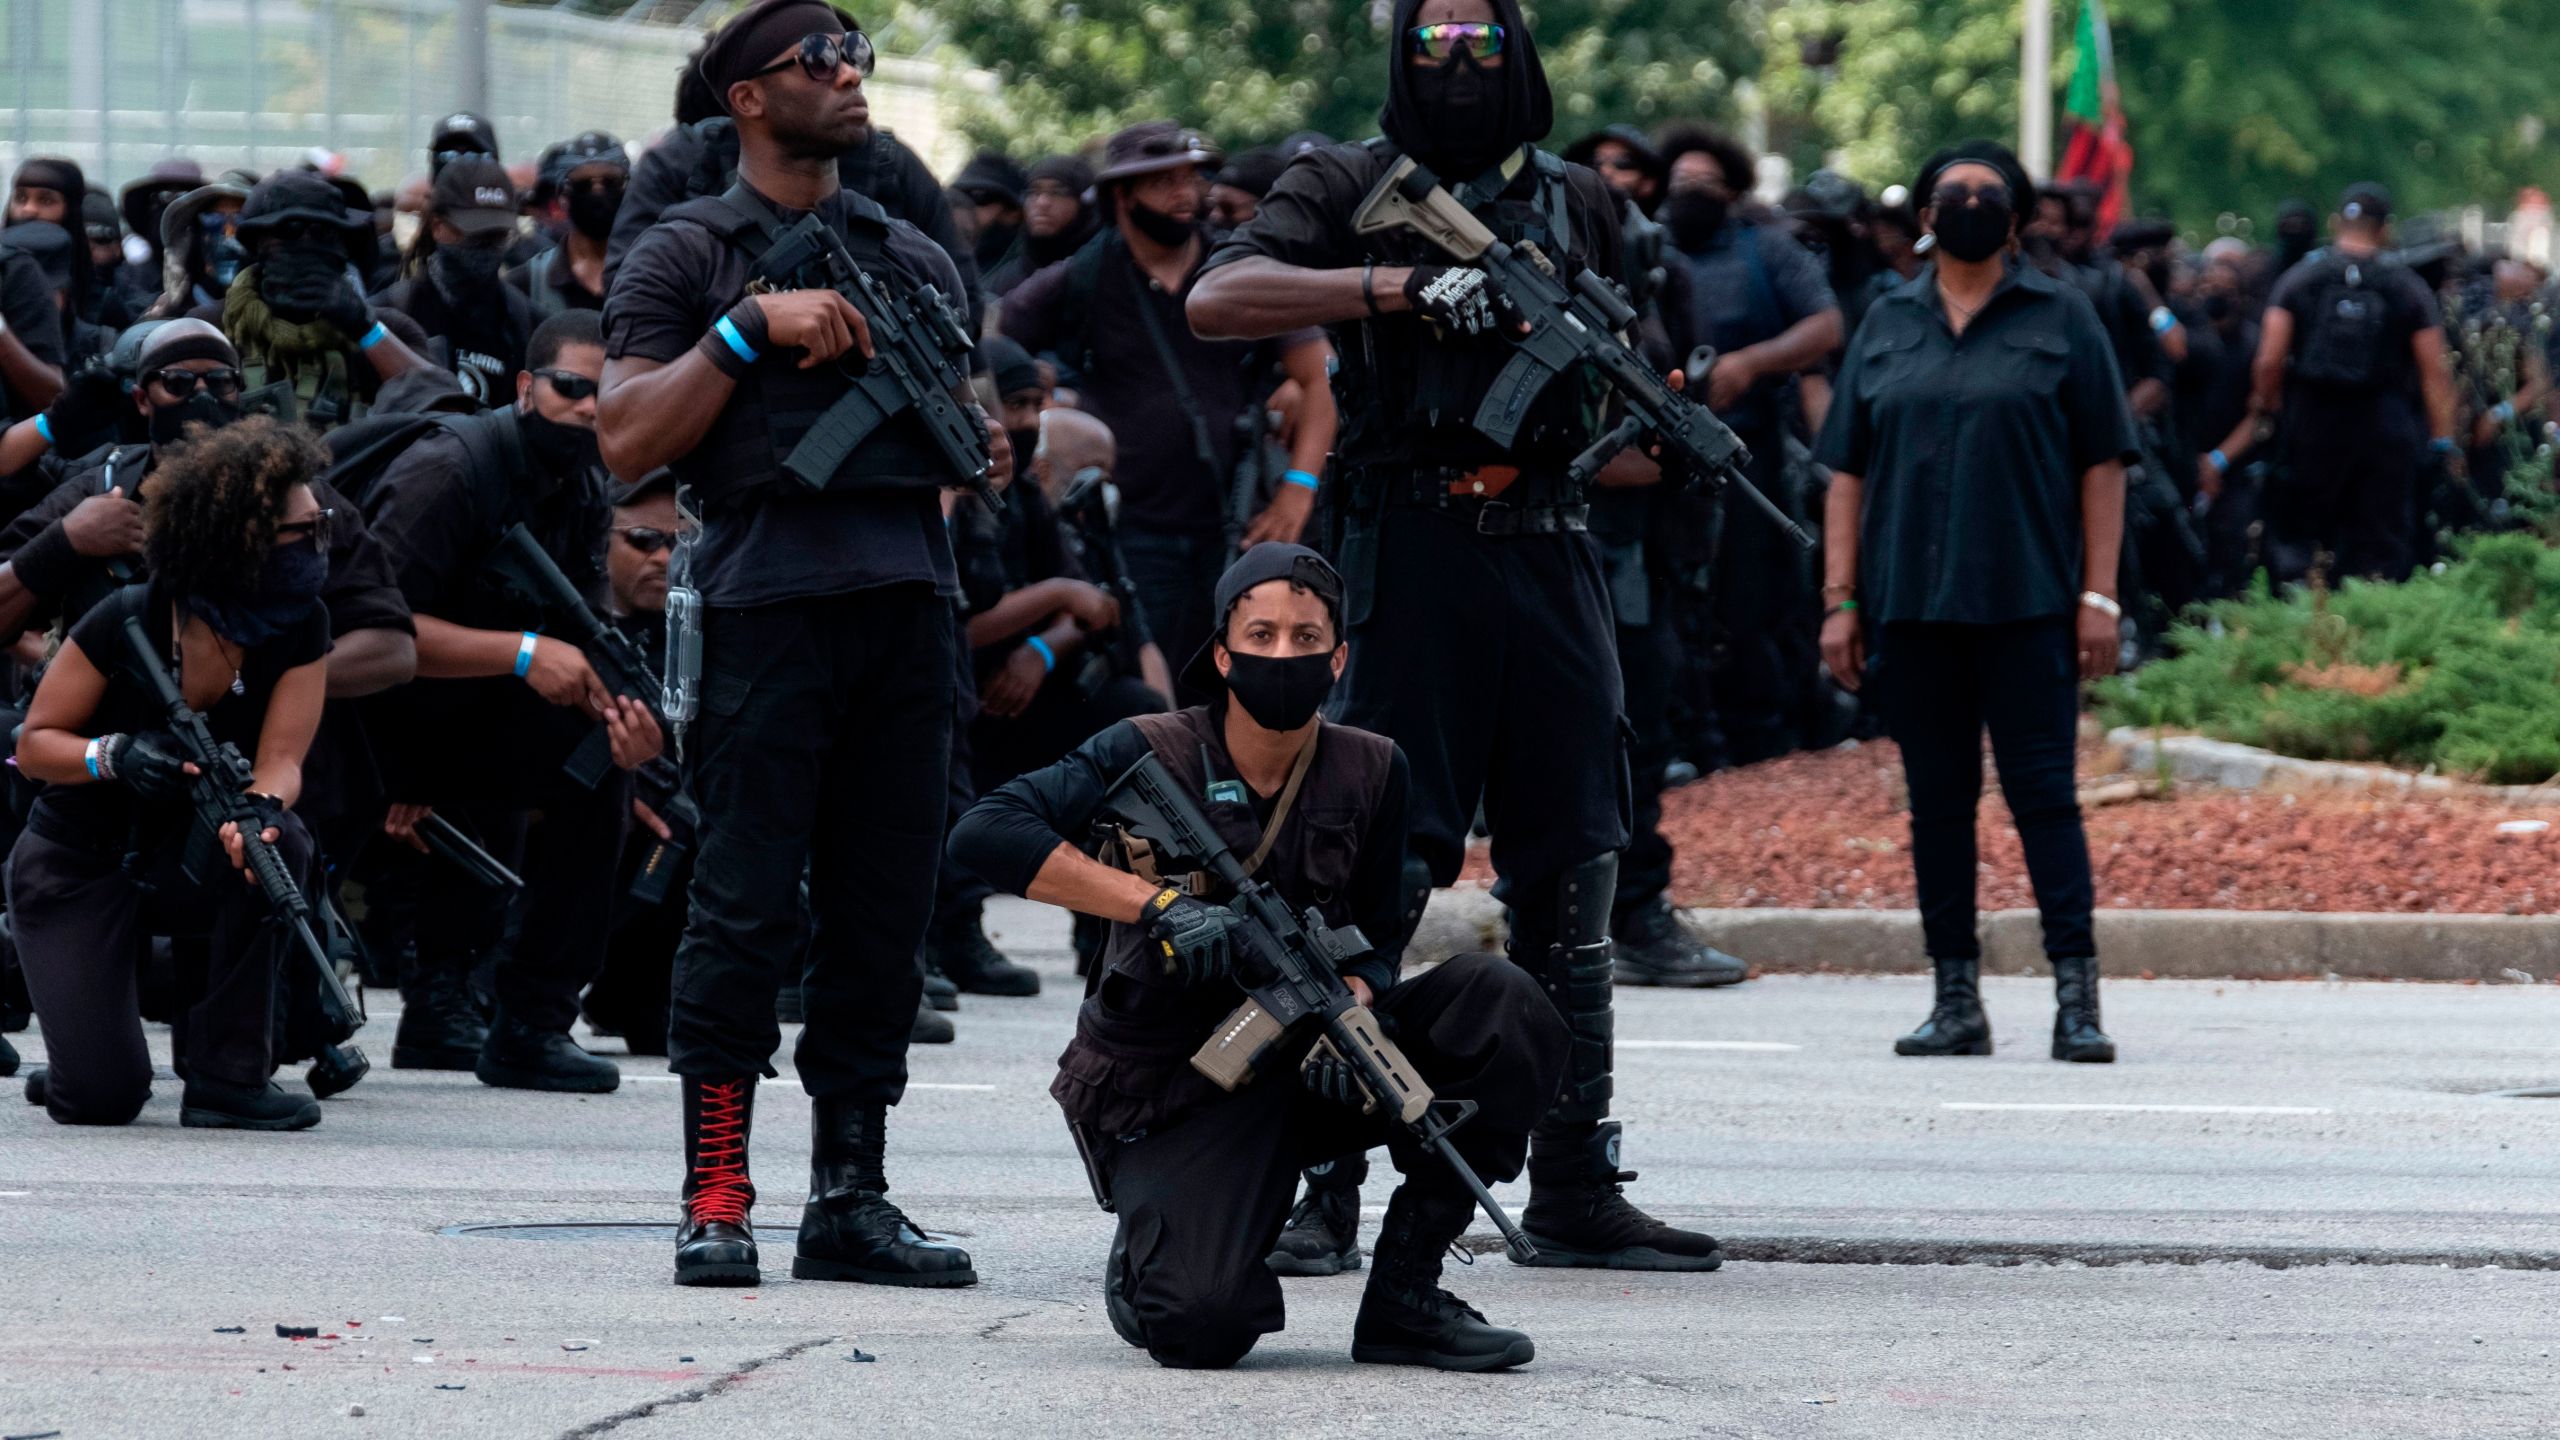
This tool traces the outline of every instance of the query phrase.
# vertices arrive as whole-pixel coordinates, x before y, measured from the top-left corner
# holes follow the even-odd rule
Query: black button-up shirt
[[[2135,436],[2109,338],[2085,296],[2014,262],[1980,313],[1959,337],[1941,312],[1933,265],[1874,304],[1851,343],[1820,445],[1822,463],[1866,482],[1860,533],[1860,602],[1870,623],[1925,621],[1988,624],[2071,614],[2083,587],[2080,478],[2095,465],[2134,457]]]

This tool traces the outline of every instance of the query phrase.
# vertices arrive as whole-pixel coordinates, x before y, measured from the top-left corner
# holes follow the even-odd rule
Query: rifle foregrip
[[[1373,1013],[1366,1006],[1352,1005],[1327,1024],[1327,1038],[1347,1056],[1352,1057],[1374,1089],[1382,1090],[1377,1098],[1402,1124],[1411,1125],[1422,1119],[1434,1099],[1431,1090],[1399,1048],[1383,1034]]]

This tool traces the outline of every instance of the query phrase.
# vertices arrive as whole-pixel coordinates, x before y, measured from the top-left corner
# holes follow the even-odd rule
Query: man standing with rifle
[[[1204,334],[1257,337],[1316,323],[1335,330],[1345,416],[1340,462],[1347,625],[1355,650],[1340,711],[1343,721],[1391,735],[1412,759],[1416,781],[1402,923],[1415,922],[1432,886],[1456,879],[1479,802],[1492,832],[1492,859],[1513,918],[1509,953],[1541,983],[1575,1037],[1562,1097],[1534,1135],[1525,1225],[1544,1265],[1711,1271],[1722,1262],[1713,1237],[1665,1225],[1623,1198],[1618,1125],[1606,1121],[1612,1092],[1610,910],[1618,852],[1628,841],[1626,732],[1608,596],[1586,522],[1590,485],[1654,481],[1655,466],[1625,446],[1645,433],[1693,472],[1713,476],[1733,459],[1732,435],[1610,336],[1634,315],[1616,295],[1618,203],[1597,176],[1535,147],[1553,119],[1550,94],[1516,0],[1397,0],[1383,140],[1313,151],[1291,166],[1192,289],[1187,315]],[[1356,1258],[1357,1171],[1317,1177],[1285,1253],[1340,1265]],[[1631,416],[1613,428],[1605,411],[1612,391]]]
[[[446,863],[422,869],[415,971],[404,978],[404,1011],[392,1054],[395,1069],[471,1069],[489,1086],[601,1094],[619,1086],[618,1069],[570,1040],[581,988],[603,967],[621,838],[632,811],[627,771],[656,757],[664,740],[648,707],[656,695],[595,644],[597,623],[578,603],[604,600],[601,548],[609,516],[595,452],[595,393],[604,362],[597,314],[568,310],[537,327],[513,409],[438,423],[366,488],[361,501],[417,619],[418,680],[367,702],[366,721],[395,808],[386,829],[415,845],[414,823],[429,806],[506,857],[523,838],[523,926],[496,969],[497,1014],[484,1031],[466,983],[473,968],[502,940],[511,894]],[[568,596],[544,596],[526,569],[567,576]]]
[[[1001,431],[955,386],[968,358],[945,343],[961,281],[948,256],[917,229],[840,186],[835,157],[867,132],[871,41],[822,0],[755,0],[724,25],[697,62],[703,79],[735,121],[741,149],[736,187],[668,210],[623,260],[607,302],[602,454],[620,476],[671,466],[704,521],[685,557],[703,608],[699,715],[686,742],[703,827],[671,1002],[670,1068],[682,1077],[686,1176],[674,1280],[680,1284],[757,1284],[747,1153],[754,1087],[781,1040],[774,1005],[787,957],[803,954],[802,875],[816,928],[806,948],[797,1075],[814,1100],[811,1183],[791,1270],[802,1278],[938,1287],[975,1282],[967,1252],[927,1237],[885,1195],[885,1114],[905,1091],[906,1052],[923,985],[917,958],[931,906],[944,822],[957,671],[952,601],[960,594],[938,492],[1010,477]]]
[[[1348,657],[1340,626],[1342,578],[1310,549],[1275,542],[1250,550],[1217,582],[1214,634],[1183,674],[1216,703],[1117,723],[1058,763],[998,788],[954,829],[952,855],[998,887],[1113,922],[1052,1092],[1065,1111],[1104,1204],[1121,1218],[1105,1276],[1106,1307],[1119,1334],[1171,1368],[1224,1368],[1284,1323],[1279,1284],[1265,1261],[1284,1223],[1299,1168],[1388,1143],[1407,1179],[1392,1195],[1352,1344],[1354,1360],[1475,1371],[1509,1368],[1533,1358],[1528,1336],[1495,1326],[1438,1286],[1442,1252],[1469,1227],[1482,1181],[1512,1178],[1563,1071],[1566,1033],[1527,975],[1489,955],[1462,956],[1414,978],[1399,979],[1408,769],[1393,741],[1317,718]],[[1105,864],[1078,848],[1099,829]]]

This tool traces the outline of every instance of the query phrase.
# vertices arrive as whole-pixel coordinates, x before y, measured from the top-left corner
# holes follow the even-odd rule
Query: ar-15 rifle
[[[185,756],[200,772],[187,786],[198,829],[186,852],[182,870],[198,886],[225,882],[219,834],[225,824],[237,825],[246,868],[266,898],[275,916],[285,922],[316,974],[320,1016],[330,1040],[316,1057],[313,1076],[315,1093],[326,1083],[329,1094],[351,1085],[370,1068],[360,1048],[343,1045],[365,1022],[361,1008],[350,996],[315,931],[314,908],[273,847],[264,840],[261,814],[245,797],[254,779],[254,768],[235,746],[215,740],[205,718],[192,709],[156,653],[139,617],[128,617],[122,626],[132,659],[167,714],[169,727]]]
[[[511,527],[484,562],[488,574],[501,588],[540,617],[541,624],[578,647],[610,694],[642,703],[663,733],[669,733],[662,710],[663,686],[636,645],[626,636],[600,619],[522,523]],[[563,770],[581,788],[594,789],[612,766],[610,738],[600,723],[571,754]]]
[[[1525,313],[1529,329],[1509,336],[1518,352],[1497,378],[1473,419],[1474,428],[1498,445],[1509,448],[1549,381],[1568,370],[1586,366],[1598,372],[1625,404],[1629,414],[1573,461],[1567,474],[1577,489],[1588,485],[1617,453],[1649,435],[1660,444],[1665,469],[1681,471],[1692,483],[1734,486],[1801,546],[1811,549],[1813,538],[1747,479],[1748,451],[1711,410],[1675,389],[1617,335],[1639,317],[1627,300],[1599,273],[1584,268],[1568,286],[1560,281],[1552,261],[1532,245],[1513,246],[1501,241],[1412,157],[1399,157],[1354,213],[1354,230],[1363,235],[1408,229],[1454,259],[1486,270]]]
[[[1120,602],[1120,634],[1113,644],[1088,655],[1086,671],[1078,680],[1080,692],[1089,700],[1116,671],[1113,657],[1135,656],[1139,644],[1152,642],[1120,542],[1109,471],[1090,465],[1074,473],[1060,497],[1055,510],[1079,543],[1080,559],[1091,580]]]
[[[755,277],[777,288],[798,288],[811,279],[843,296],[867,322],[874,353],[867,362],[853,349],[836,362],[854,384],[819,418],[786,459],[783,469],[811,489],[825,489],[849,455],[880,425],[912,408],[956,478],[999,513],[989,440],[982,418],[953,394],[967,383],[971,341],[935,286],[925,285],[903,294],[862,270],[833,229],[813,213],[782,230],[755,269]],[[1027,466],[1029,457],[1016,457],[1017,466]]]
[[[1150,845],[1166,871],[1205,868],[1234,894],[1228,906],[1243,921],[1232,933],[1249,999],[1222,1023],[1190,1063],[1221,1088],[1233,1091],[1252,1080],[1257,1062],[1301,1025],[1322,1028],[1318,1049],[1328,1046],[1353,1067],[1373,1106],[1384,1104],[1420,1146],[1444,1159],[1503,1235],[1510,1253],[1523,1264],[1536,1260],[1536,1250],[1449,1141],[1449,1134],[1476,1112],[1473,1101],[1440,1101],[1339,976],[1336,966],[1371,949],[1356,927],[1329,928],[1312,908],[1302,922],[1271,887],[1253,878],[1158,759],[1149,753],[1113,782],[1102,801],[1102,812]]]

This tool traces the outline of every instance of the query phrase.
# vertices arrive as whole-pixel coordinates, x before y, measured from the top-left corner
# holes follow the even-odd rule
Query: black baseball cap
[[[494,127],[487,118],[468,112],[457,112],[439,121],[431,133],[428,144],[430,156],[476,153],[495,159],[502,158]]]
[[[470,236],[514,228],[518,215],[518,204],[513,184],[503,165],[491,158],[469,155],[456,158],[436,175],[430,194],[429,211]]]
[[[1266,542],[1244,552],[1220,577],[1213,593],[1214,632],[1187,663],[1180,677],[1182,684],[1207,695],[1223,692],[1226,683],[1214,664],[1214,649],[1222,642],[1232,610],[1245,594],[1258,586],[1276,580],[1287,580],[1324,600],[1339,640],[1342,630],[1343,581],[1337,570],[1320,554],[1302,545]]]
[[[2392,196],[2384,186],[2375,182],[2360,182],[2348,187],[2342,196],[2338,212],[2341,217],[2351,220],[2367,220],[2378,223],[2388,221],[2392,212]]]

